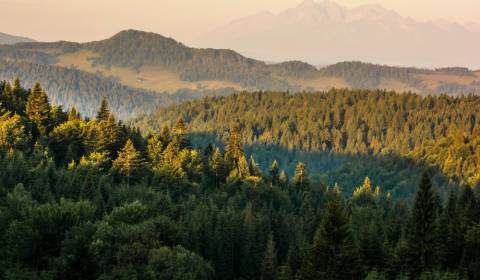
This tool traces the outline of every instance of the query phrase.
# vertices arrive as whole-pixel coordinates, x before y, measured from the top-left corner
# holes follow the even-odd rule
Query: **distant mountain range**
[[[131,117],[140,112],[149,113],[157,107],[207,95],[221,95],[244,90],[292,91],[319,91],[334,88],[345,88],[384,89],[400,91],[409,91],[425,94],[447,93],[453,95],[473,93],[480,94],[480,72],[458,67],[431,69],[392,67],[359,62],[342,62],[318,69],[312,65],[299,61],[290,61],[273,64],[245,57],[232,50],[222,49],[201,49],[188,47],[172,39],[157,34],[127,29],[108,39],[89,43],[59,42],[48,43],[31,42],[0,46],[0,61],[3,65],[0,69],[0,79],[12,79],[18,76],[27,81],[29,85],[38,80],[44,83],[52,99],[67,107],[74,106],[87,116],[92,116],[102,96],[109,96],[114,110],[123,118]]]
[[[34,42],[34,40],[29,38],[16,36],[0,32],[0,45],[5,44],[14,44],[22,42]]]
[[[434,68],[454,65],[480,68],[480,57],[478,53],[480,46],[480,26],[475,23],[463,25],[443,20],[422,22],[398,14],[379,5],[365,5],[350,9],[329,0],[321,2],[306,0],[300,5],[277,14],[265,12],[236,20],[209,33],[192,43],[198,47],[232,48],[248,56],[269,61],[300,60],[315,64],[329,64],[341,61],[358,60],[391,65],[416,66]]]

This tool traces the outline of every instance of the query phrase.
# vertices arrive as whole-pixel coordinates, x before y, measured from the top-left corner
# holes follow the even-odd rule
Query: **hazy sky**
[[[275,13],[299,4],[303,0],[123,0],[0,0],[1,13],[0,20],[0,32],[26,36],[43,41],[65,40],[76,41],[86,41],[102,39],[108,37],[121,30],[130,28],[156,32],[187,42],[202,34],[234,19],[256,13],[263,10],[267,10]],[[378,3],[403,15],[419,20],[428,20],[441,18],[462,23],[471,21],[480,23],[480,0],[336,0],[337,3],[350,7],[366,4]],[[315,0],[319,2],[324,0]]]

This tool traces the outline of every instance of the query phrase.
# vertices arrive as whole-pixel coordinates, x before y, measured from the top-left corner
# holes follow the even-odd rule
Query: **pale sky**
[[[82,42],[107,38],[123,29],[137,29],[159,33],[187,43],[198,36],[235,19],[257,13],[264,10],[276,13],[299,4],[303,0],[0,0],[1,13],[0,18],[0,32],[30,37],[40,41],[48,41],[65,40]],[[465,23],[470,21],[480,23],[480,0],[334,0],[339,4],[349,7],[353,7],[364,4],[378,3],[403,15],[419,20],[445,19],[461,23]],[[319,3],[324,0],[314,0]]]

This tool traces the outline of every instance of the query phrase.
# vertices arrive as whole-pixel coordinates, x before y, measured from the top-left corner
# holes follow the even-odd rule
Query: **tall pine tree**
[[[28,99],[26,107],[26,113],[29,119],[35,124],[37,129],[39,133],[44,135],[48,132],[50,124],[50,110],[51,110],[47,94],[45,92],[41,87],[39,83],[36,83],[32,92]]]

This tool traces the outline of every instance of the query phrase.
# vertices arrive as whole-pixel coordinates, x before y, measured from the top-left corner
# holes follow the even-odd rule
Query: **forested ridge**
[[[265,170],[274,158],[292,175],[297,160],[305,161],[318,180],[333,184],[338,181],[347,190],[351,191],[363,176],[368,175],[380,182],[387,190],[404,195],[408,194],[412,184],[418,179],[424,165],[432,164],[438,167],[443,175],[448,174],[450,179],[438,177],[438,185],[447,185],[455,182],[478,184],[479,156],[479,144],[472,140],[466,149],[463,140],[476,138],[480,133],[480,98],[475,96],[451,97],[446,95],[422,97],[415,94],[400,94],[384,91],[352,90],[332,90],[327,92],[294,94],[273,92],[241,93],[226,97],[212,98],[188,102],[159,110],[151,116],[145,116],[137,121],[136,125],[145,129],[152,128],[158,130],[165,123],[171,123],[174,119],[183,118],[195,134],[192,142],[201,145],[214,141],[225,139],[232,124],[238,123],[249,154],[254,154]],[[448,137],[462,139],[447,147],[443,145],[429,153],[422,150],[432,151],[426,143],[441,141]]]
[[[42,64],[55,64],[61,55],[70,54],[79,51],[88,51],[94,54],[89,59],[92,64],[108,67],[118,67],[137,70],[143,67],[155,67],[173,72],[182,80],[192,82],[211,80],[232,82],[245,89],[252,90],[296,91],[305,90],[312,91],[312,84],[323,88],[340,87],[371,89],[392,88],[402,90],[412,90],[424,94],[437,94],[446,93],[451,95],[474,94],[480,93],[480,74],[467,68],[455,67],[435,69],[423,69],[411,67],[396,67],[351,61],[341,62],[318,69],[310,64],[298,61],[292,61],[270,64],[243,56],[233,50],[192,48],[174,40],[158,34],[133,30],[124,30],[107,39],[88,43],[59,42],[47,43],[36,42],[30,43],[21,43],[11,46],[0,46],[0,59],[5,60],[25,61]],[[2,77],[0,72],[0,78],[13,79],[9,77]]]
[[[85,119],[73,108],[67,111],[49,102],[48,96],[38,83],[29,91],[16,80],[11,91],[0,92],[0,278],[7,279],[478,279],[480,275],[480,215],[478,187],[470,185],[451,187],[445,197],[433,184],[430,169],[425,167],[422,177],[411,187],[415,195],[411,202],[393,196],[375,181],[367,177],[349,194],[339,185],[329,186],[311,181],[308,165],[298,161],[293,175],[289,176],[274,159],[267,170],[262,172],[254,156],[248,157],[244,151],[243,122],[233,123],[225,138],[224,150],[210,144],[199,149],[193,148],[190,130],[192,126],[179,117],[170,127],[166,121],[160,131],[143,136],[134,128],[117,121],[106,100],[102,100],[95,118]],[[467,146],[475,144],[468,138],[461,142]]]
[[[38,81],[45,81],[44,86],[48,93],[53,103],[62,105],[65,108],[69,108],[74,107],[85,116],[90,117],[94,116],[102,98],[107,98],[111,106],[115,111],[118,117],[123,120],[133,118],[138,115],[155,111],[157,108],[174,104],[180,102],[206,96],[222,95],[232,91],[227,89],[223,90],[179,90],[175,93],[157,92],[141,89],[129,87],[119,83],[115,77],[107,77],[103,75],[90,73],[73,68],[68,68],[45,64],[31,63],[31,62],[19,60],[19,61],[0,61],[0,77],[7,80],[21,79],[27,85],[31,87]]]

